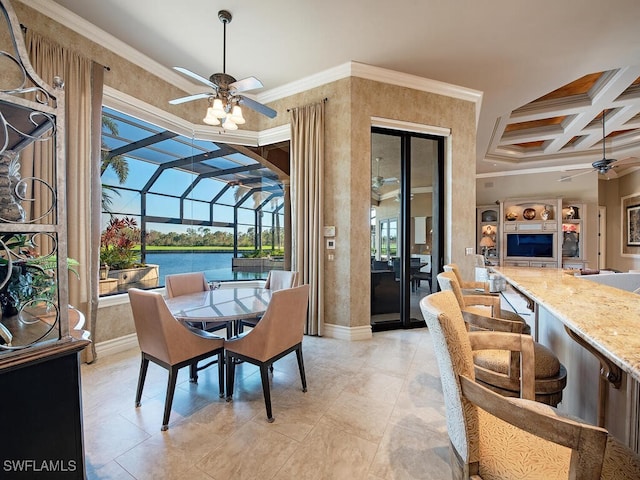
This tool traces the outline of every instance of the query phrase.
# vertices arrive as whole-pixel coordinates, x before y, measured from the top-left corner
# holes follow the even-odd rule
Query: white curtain
[[[323,101],[319,103],[291,109],[291,188],[292,232],[292,270],[297,271],[301,283],[310,285],[310,294],[309,313],[305,333],[312,335],[322,335],[324,319],[323,302],[323,190],[324,164],[324,116],[325,106]]]
[[[103,67],[69,49],[63,47],[27,29],[26,41],[27,49],[33,68],[43,80],[51,85],[55,76],[61,77],[65,84],[65,134],[67,180],[66,185],[67,209],[67,242],[68,256],[78,261],[79,280],[72,274],[69,279],[69,298],[71,305],[82,311],[86,319],[85,327],[94,337],[98,300],[99,237],[100,160],[101,107],[103,84]],[[83,353],[83,361],[90,362],[95,359],[95,348],[93,343]]]

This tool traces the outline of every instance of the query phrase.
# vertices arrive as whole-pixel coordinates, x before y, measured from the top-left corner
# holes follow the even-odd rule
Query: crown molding
[[[269,145],[280,142],[290,140],[291,138],[291,129],[290,124],[286,124],[281,126],[276,127],[258,132],[257,139],[257,145],[260,146]]]
[[[268,103],[312,89],[351,76],[351,62],[345,63],[294,81],[278,87],[256,94],[256,99],[262,103]]]
[[[173,132],[189,137],[193,137],[203,140],[209,140],[214,142],[231,143],[246,146],[258,146],[259,132],[248,130],[225,131],[222,127],[215,127],[206,125],[194,124],[186,120],[117,90],[105,85],[103,93],[103,102],[106,106],[159,126]]]
[[[50,0],[17,0],[34,9],[99,45],[113,52],[149,72],[163,79],[190,94],[194,94],[200,91],[197,85],[171,69],[153,60],[112,35],[100,29],[86,20],[60,5]]]
[[[476,106],[476,125],[478,124],[483,92],[417,76],[353,61],[351,61],[255,95],[255,99],[262,103],[267,103],[299,93],[351,76],[362,78],[473,102]],[[153,60],[107,32],[100,29],[86,20],[51,0],[18,0],[95,43],[111,51],[190,94],[200,91],[197,85],[171,69]]]
[[[351,76],[368,79],[436,94],[472,102],[478,106],[478,111],[484,94],[480,91],[414,75],[356,62],[350,62],[351,68]]]
[[[353,61],[350,61],[332,68],[325,70],[273,89],[260,93],[256,97],[261,103],[267,103],[309,90],[334,81],[349,77],[357,77],[445,96],[472,102],[476,105],[476,126],[478,122],[483,95],[481,91],[475,90],[417,76]]]

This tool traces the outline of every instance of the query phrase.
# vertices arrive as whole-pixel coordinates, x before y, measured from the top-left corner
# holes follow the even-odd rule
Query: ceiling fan
[[[619,160],[608,158],[606,158],[605,145],[606,134],[605,133],[605,123],[606,109],[602,113],[602,150],[603,152],[602,159],[595,161],[592,164],[593,170],[589,170],[585,172],[578,173],[568,177],[562,177],[559,181],[565,181],[572,178],[595,171],[604,176],[607,180],[611,178],[615,178],[618,176],[616,171],[614,169],[619,167],[636,165],[640,165],[640,159],[635,157],[630,157]]]
[[[377,174],[372,177],[372,189],[377,190],[385,185],[394,183],[398,183],[397,178],[393,177],[385,178],[382,176],[380,176],[379,170],[380,166],[380,162],[382,159],[382,157],[376,157],[375,159],[377,166]]]
[[[168,102],[174,105],[201,99],[209,99],[209,106],[203,122],[212,125],[221,125],[228,130],[236,130],[238,124],[245,123],[240,106],[243,105],[270,118],[276,118],[277,112],[269,107],[241,94],[243,92],[263,87],[262,82],[253,76],[238,80],[226,73],[226,25],[232,21],[232,14],[225,10],[220,10],[217,15],[223,26],[223,72],[213,74],[207,79],[183,67],[172,67],[177,71],[213,89],[213,92],[205,92],[175,99]]]

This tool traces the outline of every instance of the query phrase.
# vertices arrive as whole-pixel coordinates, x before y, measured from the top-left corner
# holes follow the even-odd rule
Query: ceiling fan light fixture
[[[209,125],[215,126],[220,125],[220,122],[216,115],[215,116],[214,110],[211,106],[207,108],[206,116],[203,118],[203,122]]]
[[[227,115],[222,100],[219,98],[215,98],[213,102],[212,112],[218,119],[222,119],[226,117]]]
[[[237,130],[238,128],[237,124],[229,117],[228,117],[224,120],[223,127],[226,130],[231,130],[229,131]]]
[[[245,123],[245,121],[241,107],[238,105],[234,105],[232,109],[231,113],[229,117],[236,125],[241,125]]]

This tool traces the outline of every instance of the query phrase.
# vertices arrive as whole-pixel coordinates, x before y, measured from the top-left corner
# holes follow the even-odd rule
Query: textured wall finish
[[[262,130],[290,123],[287,109],[329,99],[326,106],[325,225],[336,225],[335,262],[325,262],[325,319],[327,323],[351,327],[369,325],[370,307],[369,274],[370,147],[371,117],[380,117],[451,129],[452,133],[448,184],[452,187],[445,192],[450,201],[452,222],[448,228],[456,234],[447,240],[445,261],[456,260],[464,265],[464,247],[475,245],[475,165],[476,115],[474,103],[364,79],[351,77],[270,103],[280,114],[273,120],[248,112],[246,130]],[[204,101],[170,107],[168,101],[186,93],[155,76],[21,3],[16,4],[19,19],[28,27],[65,45],[73,45],[85,55],[110,68],[104,79],[108,86],[195,124],[200,124],[204,111]]]

